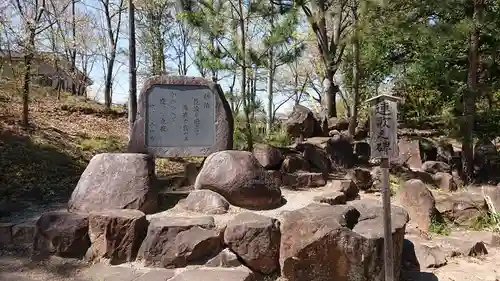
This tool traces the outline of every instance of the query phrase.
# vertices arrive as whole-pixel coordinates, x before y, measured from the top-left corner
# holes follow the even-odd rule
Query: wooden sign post
[[[380,165],[382,172],[382,186],[384,233],[384,263],[385,281],[394,281],[394,258],[392,237],[391,214],[391,209],[389,183],[389,170],[390,160],[399,157],[397,138],[397,104],[402,99],[389,95],[380,95],[367,100],[370,104],[370,134],[371,158],[380,158]]]

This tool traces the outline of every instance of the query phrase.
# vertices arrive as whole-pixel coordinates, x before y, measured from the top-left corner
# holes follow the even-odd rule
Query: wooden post
[[[380,166],[382,171],[382,196],[383,210],[384,232],[384,249],[385,247],[384,256],[384,263],[385,281],[394,281],[394,252],[392,238],[391,206],[390,198],[389,175],[389,168],[390,162],[388,158],[381,158]]]
[[[399,157],[399,153],[397,141],[397,102],[402,99],[387,95],[382,95],[367,100],[371,103],[370,116],[370,120],[371,158],[380,158],[380,165],[382,172],[382,198],[384,230],[384,265],[385,281],[395,281],[394,270],[394,253],[392,237],[391,208],[390,195],[389,176],[390,160]]]

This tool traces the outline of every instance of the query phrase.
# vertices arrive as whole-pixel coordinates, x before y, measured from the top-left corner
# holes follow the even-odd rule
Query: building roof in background
[[[23,53],[16,51],[8,51],[0,49],[0,58],[7,58],[9,57],[15,60],[25,59],[24,58],[24,53]],[[54,53],[52,52],[37,52],[35,56],[35,58],[42,60],[46,58],[54,59]],[[64,69],[68,69],[68,71],[71,66],[71,63],[66,59],[60,56],[61,55],[56,55],[60,64],[62,64],[62,68]],[[93,83],[92,79],[76,67],[77,75],[83,77],[85,77],[85,81],[86,81],[88,85],[92,85]]]

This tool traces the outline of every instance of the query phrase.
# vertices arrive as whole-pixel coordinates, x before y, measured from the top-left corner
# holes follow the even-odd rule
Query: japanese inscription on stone
[[[385,99],[381,99],[371,107],[370,127],[371,127],[370,133],[371,141],[370,145],[371,147],[371,158],[386,158],[393,159],[398,158],[399,154],[397,140],[397,102]]]
[[[232,149],[234,127],[231,109],[219,85],[199,77],[161,75],[151,77],[145,81],[139,97],[137,114],[128,144],[128,152],[137,153],[146,153],[162,158],[196,156],[207,156],[218,151]]]
[[[216,122],[215,117],[215,99],[214,94],[210,88],[198,85],[153,85],[147,95],[146,110],[146,126],[145,130],[146,138],[146,145],[151,148],[159,147],[163,148],[174,147],[210,147],[214,145],[215,141]]]

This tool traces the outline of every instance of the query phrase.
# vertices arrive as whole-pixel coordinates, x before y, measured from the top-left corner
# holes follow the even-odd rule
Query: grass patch
[[[451,228],[448,224],[444,219],[437,218],[436,216],[433,216],[432,220],[431,218],[431,223],[429,227],[429,232],[439,235],[443,236],[447,236],[451,234]]]
[[[107,136],[105,137],[101,137],[81,138],[80,144],[78,144],[81,149],[85,151],[92,151],[97,153],[112,152],[120,152],[124,151],[125,147],[124,140],[117,136]]]
[[[400,187],[403,182],[403,179],[395,175],[391,174],[389,176],[389,185],[390,195],[393,196],[396,194]]]
[[[291,145],[293,142],[292,138],[290,138],[285,132],[279,131],[275,131],[277,132],[273,132],[265,137],[264,140],[265,143],[273,145],[279,147],[285,147]]]
[[[127,113],[126,109],[122,106],[112,105],[110,110],[106,110],[104,105],[91,100],[86,99],[83,97],[75,97],[65,93],[61,98],[60,104],[60,109],[66,111],[73,113],[78,113],[90,115],[95,115],[103,117],[108,117],[117,118],[126,117]]]
[[[479,231],[486,230],[491,231],[500,232],[500,213],[483,212],[483,214],[473,219],[472,223],[470,224],[470,228],[475,231]]]

